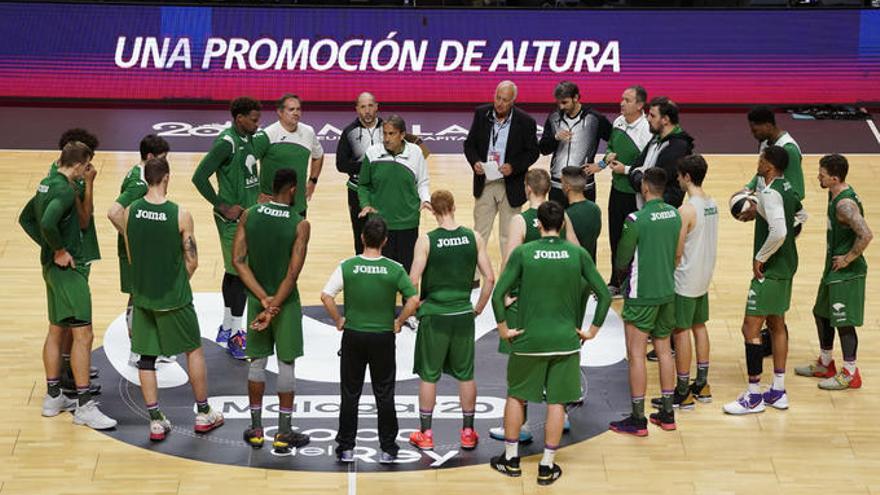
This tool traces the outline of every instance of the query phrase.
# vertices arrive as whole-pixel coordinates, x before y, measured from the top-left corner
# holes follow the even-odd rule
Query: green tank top
[[[857,238],[856,233],[847,225],[838,220],[836,211],[838,203],[844,199],[849,199],[855,202],[858,206],[860,213],[864,215],[863,206],[858,196],[851,186],[832,199],[829,192],[829,202],[827,212],[828,223],[827,238],[827,245],[825,265],[823,276],[823,284],[867,276],[867,262],[862,254],[845,268],[836,272],[831,270],[833,256],[845,255],[851,250]]]
[[[257,280],[267,293],[271,295],[276,293],[280,284],[287,273],[292,251],[292,247],[296,239],[297,226],[302,221],[302,217],[292,210],[290,206],[273,202],[253,206],[249,208],[245,228],[248,250],[248,264]],[[289,297],[291,301],[299,301],[298,291],[295,287]]]
[[[428,315],[440,315],[459,314],[474,311],[470,299],[474,273],[476,268],[478,249],[473,231],[461,226],[453,230],[438,228],[428,233],[429,243],[429,254],[421,283],[421,295],[422,303],[418,312],[419,316]]]
[[[133,301],[136,306],[155,311],[172,310],[185,306],[192,301],[192,293],[185,264],[178,218],[179,205],[169,201],[159,204],[153,204],[142,198],[132,203],[129,210],[126,232],[128,240],[131,268]]]
[[[530,208],[520,214],[525,222],[526,229],[524,237],[523,244],[542,238],[541,236],[537,214],[537,208]],[[559,233],[560,236],[564,241],[566,237],[566,230],[564,224]]]

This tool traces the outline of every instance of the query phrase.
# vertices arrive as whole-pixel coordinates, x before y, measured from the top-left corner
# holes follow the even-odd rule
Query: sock
[[[518,439],[505,439],[505,458],[509,460],[518,457],[518,446],[519,444]]]
[[[222,329],[227,330],[232,330],[232,313],[230,307],[224,307],[224,314],[222,324]]]
[[[552,467],[554,464],[554,460],[556,452],[558,446],[553,446],[546,444],[545,445],[542,458],[539,464],[543,466]]]
[[[433,409],[423,409],[419,408],[420,430],[424,432],[431,429],[432,425],[432,417]]]
[[[91,394],[89,390],[89,385],[84,387],[77,387],[77,400],[78,406],[83,406],[87,404],[91,399]]]
[[[60,382],[60,378],[47,378],[46,383],[47,381],[47,394],[53,398],[58,397],[61,393]]]
[[[843,366],[846,371],[849,372],[850,375],[854,375],[857,369],[856,362],[854,361],[844,361],[844,365]]]
[[[673,390],[662,390],[661,393],[662,408],[663,412],[669,413],[673,412]]]
[[[701,386],[706,384],[708,380],[709,366],[709,362],[697,362],[697,372],[696,383]]]
[[[151,420],[160,420],[164,419],[164,415],[159,408],[158,402],[151,404],[145,404]]]
[[[749,377],[748,393],[753,394],[761,394],[760,385],[760,377]]]
[[[279,425],[278,429],[279,433],[289,433],[291,430],[291,424],[292,408],[287,408],[279,407]]]
[[[784,380],[785,376],[785,369],[774,369],[774,376],[773,383],[771,387],[772,389],[780,391],[785,391],[785,384]]]
[[[820,362],[822,365],[827,367],[833,359],[832,353],[832,349],[820,349]]]
[[[261,418],[262,410],[262,404],[250,404],[251,426],[253,428],[261,428],[262,426]]]
[[[690,375],[688,371],[683,373],[678,373],[677,378],[675,391],[678,395],[683,396],[687,395],[689,384]]]
[[[196,401],[197,408],[197,412],[200,414],[205,414],[209,412],[210,408],[207,400],[201,401]]]
[[[472,411],[463,411],[463,429],[469,429],[467,428],[473,429],[474,423],[475,411],[471,410]]]
[[[238,332],[244,332],[243,319],[243,314],[238,316],[232,316],[230,320],[231,328],[234,334]]]
[[[637,419],[644,419],[644,396],[640,396],[631,398],[632,410],[632,416]]]

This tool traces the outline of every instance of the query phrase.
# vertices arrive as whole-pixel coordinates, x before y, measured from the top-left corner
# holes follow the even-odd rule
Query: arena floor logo
[[[349,468],[336,463],[334,450],[339,406],[339,334],[329,322],[320,306],[304,307],[304,356],[296,361],[297,385],[293,426],[311,437],[310,444],[285,456],[275,455],[269,443],[262,450],[253,450],[242,441],[242,433],[250,421],[246,391],[247,363],[230,358],[223,347],[212,342],[222,317],[221,294],[203,293],[194,295],[207,361],[212,406],[224,413],[226,425],[204,436],[193,433],[193,401],[184,368],[185,360],[159,366],[160,404],[175,426],[166,441],[157,444],[149,442],[146,413],[138,384],[137,370],[128,365],[129,343],[122,314],[107,329],[103,347],[93,352],[93,363],[100,368],[105,396],[100,407],[120,422],[117,428],[105,434],[129,444],[180,457],[216,463],[264,468],[317,471],[343,471]],[[463,451],[458,443],[461,414],[455,381],[445,376],[440,382],[434,420],[435,451],[422,453],[408,444],[408,435],[418,427],[418,379],[412,372],[415,333],[405,329],[397,336],[397,377],[396,400],[400,429],[398,440],[402,450],[395,465],[379,465],[375,402],[367,383],[361,400],[357,455],[359,472],[455,467],[485,463],[504,446],[489,437],[488,430],[502,421],[506,389],[506,357],[498,353],[494,317],[489,309],[477,318],[476,340],[478,399],[475,427],[482,438],[476,450]],[[563,446],[583,441],[606,431],[608,422],[620,418],[629,405],[623,325],[618,315],[612,311],[597,338],[585,344],[581,354],[582,379],[589,392],[584,405],[570,410],[571,430],[563,436]],[[535,435],[532,443],[521,450],[523,456],[542,452],[545,406],[536,404],[529,407],[529,422]],[[269,373],[263,418],[267,439],[275,434],[278,402],[274,392],[275,373]],[[269,362],[269,371],[278,372],[274,359]],[[591,318],[594,303],[590,304],[585,318]]]

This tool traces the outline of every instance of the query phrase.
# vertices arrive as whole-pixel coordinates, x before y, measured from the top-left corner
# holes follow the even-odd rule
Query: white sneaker
[[[105,415],[98,409],[96,401],[91,400],[86,404],[81,406],[77,406],[74,415],[74,424],[81,425],[85,425],[93,429],[98,430],[110,429],[116,427],[117,421]]]
[[[42,408],[42,416],[47,417],[53,417],[58,415],[63,411],[73,411],[76,409],[77,401],[69,398],[62,393],[61,393],[56,397],[52,397],[47,394],[44,397]]]
[[[224,424],[224,419],[221,413],[210,408],[207,413],[197,413],[195,421],[195,432],[200,433],[206,433]]]
[[[150,420],[150,441],[160,441],[164,440],[166,436],[171,430],[171,421],[166,417],[160,420]]]
[[[132,352],[131,351],[128,360],[128,365],[134,368],[138,368],[138,364],[140,357],[140,355],[136,353]]]
[[[733,415],[743,415],[747,414],[760,413],[765,411],[765,404],[761,393],[755,394],[751,394],[747,391],[739,396],[736,400],[724,405],[723,410],[725,413]]]
[[[522,426],[520,430],[519,443],[528,443],[533,440],[533,436],[530,430],[530,425],[526,421]],[[505,432],[503,424],[497,427],[489,429],[490,437],[496,440],[503,441],[505,440]]]
[[[419,325],[419,321],[416,316],[411,316],[407,318],[407,319],[404,323],[404,325],[410,329],[411,331],[416,332],[418,329]]]
[[[156,362],[157,365],[162,364],[168,364],[177,362],[177,358],[176,354],[171,356],[158,356]]]

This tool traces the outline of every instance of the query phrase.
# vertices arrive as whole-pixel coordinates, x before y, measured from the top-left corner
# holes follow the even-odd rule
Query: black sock
[[[90,390],[88,385],[84,387],[77,387],[77,400],[78,406],[83,406],[87,404],[91,399],[91,395]]]
[[[222,283],[222,292],[225,306],[230,308],[231,312],[234,317],[242,317],[246,302],[246,297],[245,286],[239,277],[225,272]]]
[[[47,394],[51,397],[56,398],[61,392],[60,379],[56,378],[47,378]]]
[[[432,428],[432,417],[433,409],[420,409],[419,411],[420,427],[420,431],[424,432]]]
[[[472,409],[471,411],[463,411],[463,429],[469,429],[467,428],[473,429],[475,413]]]

